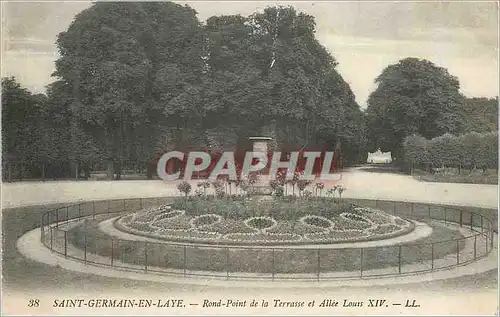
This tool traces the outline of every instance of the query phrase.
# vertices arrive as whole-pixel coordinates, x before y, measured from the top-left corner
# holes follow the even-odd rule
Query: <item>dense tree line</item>
[[[419,168],[431,171],[435,168],[446,168],[450,167],[457,168],[460,174],[462,169],[467,169],[471,171],[475,169],[481,169],[485,171],[488,169],[498,169],[498,133],[496,131],[483,133],[471,132],[455,136],[448,134],[433,138],[429,140],[419,135],[414,135],[406,137],[403,143],[405,161],[412,169]]]
[[[463,138],[470,148],[490,132],[498,130],[498,99],[466,98],[460,92],[458,79],[428,60],[406,58],[386,68],[376,79],[377,88],[369,97],[367,111],[361,111],[349,86],[336,69],[338,63],[316,39],[314,18],[289,7],[270,7],[246,17],[239,15],[214,16],[201,23],[192,8],[168,2],[100,2],[78,14],[67,30],[59,35],[57,41],[60,57],[56,62],[55,81],[47,87],[47,95],[31,94],[12,78],[2,78],[2,133],[4,170],[10,170],[10,162],[19,163],[26,177],[67,177],[82,174],[88,177],[92,167],[106,168],[108,176],[119,178],[123,168],[131,162],[150,177],[154,174],[154,161],[158,154],[173,149],[187,150],[194,149],[237,150],[249,136],[262,135],[273,137],[276,147],[282,149],[298,149],[312,147],[334,150],[347,164],[365,160],[367,150],[391,151],[398,162],[408,162],[414,166],[425,164],[435,166],[452,164],[440,154],[431,158],[425,153],[442,153],[442,140]],[[464,158],[453,167],[493,166],[482,158]],[[419,151],[423,143],[427,151]]]
[[[247,17],[238,15],[210,17],[203,25],[192,8],[168,2],[119,3],[103,2],[79,13],[66,31],[59,34],[57,41],[60,57],[56,62],[55,81],[47,88],[47,96],[33,96],[9,78],[2,81],[2,92],[12,91],[12,97],[2,99],[3,122],[4,152],[10,161],[20,162],[39,170],[33,174],[44,174],[49,166],[58,165],[58,174],[88,174],[90,167],[97,162],[106,162],[109,177],[115,173],[119,176],[124,162],[132,161],[148,167],[148,177],[152,176],[154,169],[153,161],[158,153],[173,149],[209,147],[218,149],[234,147],[249,136],[265,134],[273,137],[278,147],[300,148],[320,144],[338,151],[349,163],[359,159],[363,142],[364,117],[349,86],[336,70],[337,62],[316,39],[314,18],[289,7],[271,7]]]
[[[498,97],[494,98],[466,98],[463,104],[463,110],[466,124],[463,132],[476,132],[480,133],[494,131],[498,130],[498,120],[499,112],[498,114],[499,104]]]

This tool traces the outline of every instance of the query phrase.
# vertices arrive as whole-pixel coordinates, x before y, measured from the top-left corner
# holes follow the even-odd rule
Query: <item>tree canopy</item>
[[[368,107],[366,112],[369,143],[374,148],[380,147],[384,150],[391,150],[397,153],[401,148],[403,139],[407,136],[417,133],[426,138],[433,138],[448,133],[458,133],[464,130],[465,120],[462,106],[464,99],[459,90],[459,82],[457,78],[449,74],[447,70],[426,60],[414,58],[407,58],[386,67],[376,80],[378,85],[375,91],[369,96]]]
[[[363,115],[349,86],[336,70],[337,62],[315,37],[315,22],[313,17],[289,7],[270,7],[246,17],[239,15],[215,16],[201,24],[192,8],[169,2],[132,2],[118,3],[106,2],[96,4],[78,14],[67,30],[59,34],[57,41],[60,57],[56,62],[55,81],[48,87],[45,111],[52,112],[58,118],[50,128],[66,145],[60,149],[54,144],[50,152],[84,164],[90,164],[94,161],[107,161],[109,174],[120,168],[122,162],[131,160],[149,164],[157,153],[189,145],[193,147],[232,147],[240,140],[256,134],[269,134],[280,147],[288,146],[297,148],[324,143],[331,148],[338,148],[348,160],[354,161],[358,156],[362,140]]]

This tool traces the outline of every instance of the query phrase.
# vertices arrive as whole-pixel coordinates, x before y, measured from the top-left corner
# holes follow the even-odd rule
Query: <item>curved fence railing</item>
[[[454,226],[468,232],[465,236],[459,235],[455,238],[441,240],[437,237],[414,242],[395,245],[353,248],[339,248],[331,245],[311,246],[223,246],[168,242],[153,242],[118,239],[100,232],[98,228],[99,221],[125,213],[172,202],[172,198],[161,197],[84,202],[63,207],[43,213],[41,217],[41,240],[46,247],[61,255],[88,263],[131,270],[190,276],[195,275],[227,278],[314,279],[357,278],[408,274],[420,272],[427,272],[462,265],[476,260],[489,254],[493,247],[494,235],[497,230],[493,221],[483,215],[457,207],[420,203],[358,199],[344,199],[362,206],[377,208],[398,216],[416,220],[428,219],[446,226]]]

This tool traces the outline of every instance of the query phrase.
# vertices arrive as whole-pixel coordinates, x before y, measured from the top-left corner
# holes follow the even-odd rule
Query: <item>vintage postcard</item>
[[[180,315],[468,315],[498,315],[498,180],[499,2],[290,1],[286,2],[246,1],[97,2],[77,1],[2,1],[2,104],[1,121],[2,315],[68,316],[85,315],[175,316]]]

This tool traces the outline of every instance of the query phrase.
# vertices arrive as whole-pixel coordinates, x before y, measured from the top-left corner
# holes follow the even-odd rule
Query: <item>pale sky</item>
[[[459,78],[462,92],[469,97],[476,96],[493,97],[499,95],[498,34],[498,7],[496,2],[397,2],[265,2],[207,1],[203,2],[175,1],[182,4],[187,3],[197,11],[201,22],[214,15],[241,14],[245,16],[271,5],[290,5],[315,17],[317,25],[316,37],[339,62],[338,70],[350,85],[360,106],[365,107],[367,97],[375,89],[374,80],[386,66],[406,57],[425,58],[440,66],[447,68],[451,74]],[[66,30],[77,13],[90,6],[91,2],[13,2],[2,2],[2,76],[15,76],[26,87],[35,92],[44,92],[47,84],[54,80],[50,75],[54,69],[54,61],[57,57],[56,38],[58,33]]]

